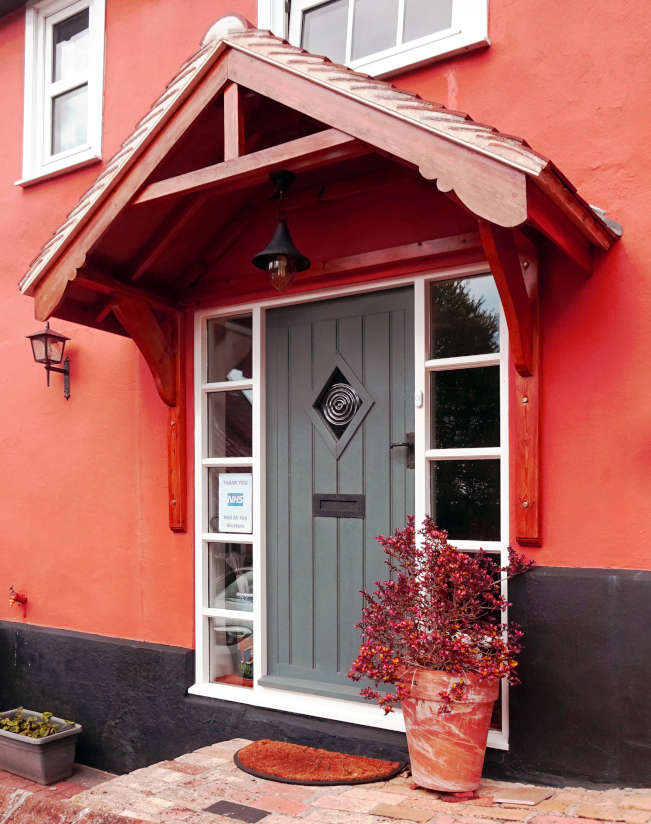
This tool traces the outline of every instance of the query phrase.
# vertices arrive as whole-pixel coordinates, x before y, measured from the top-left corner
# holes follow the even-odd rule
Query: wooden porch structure
[[[536,546],[540,541],[539,433],[541,348],[538,319],[538,284],[521,265],[520,251],[551,241],[587,276],[591,275],[593,248],[607,250],[617,239],[616,226],[593,211],[550,161],[535,154],[522,140],[504,135],[438,105],[305,52],[232,15],[215,23],[198,52],[181,70],[31,266],[20,288],[34,299],[37,319],[56,317],[134,339],[149,366],[161,399],[168,407],[169,527],[178,532],[186,529],[185,314],[198,305],[226,305],[270,294],[266,277],[244,261],[259,249],[241,240],[261,224],[267,234],[277,205],[267,176],[274,169],[288,169],[300,176],[284,204],[291,217],[303,213],[331,215],[331,209],[406,187],[431,205],[431,232],[385,248],[347,248],[347,254],[321,257],[291,288],[296,294],[330,285],[363,281],[487,260],[497,284],[508,325],[512,359],[518,376],[515,389],[515,516],[517,541]],[[438,221],[442,203],[464,230],[452,232]],[[236,267],[238,245],[245,250]]]

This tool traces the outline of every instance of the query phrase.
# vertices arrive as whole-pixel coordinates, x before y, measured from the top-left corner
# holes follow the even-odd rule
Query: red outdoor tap
[[[21,593],[15,592],[13,584],[9,589],[11,597],[9,603],[10,607],[17,603],[24,606],[27,601],[27,596]]]

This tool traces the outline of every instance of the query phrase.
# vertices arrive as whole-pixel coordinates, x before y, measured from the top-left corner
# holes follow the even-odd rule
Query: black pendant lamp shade
[[[307,270],[311,265],[310,260],[300,253],[292,241],[282,208],[282,200],[284,192],[293,179],[293,173],[280,171],[270,173],[270,178],[278,190],[280,198],[278,221],[273,237],[267,247],[253,257],[252,262],[256,267],[266,271],[273,286],[281,292],[293,282],[295,273]]]

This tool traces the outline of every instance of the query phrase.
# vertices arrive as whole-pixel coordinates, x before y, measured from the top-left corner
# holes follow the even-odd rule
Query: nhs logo
[[[227,493],[227,506],[244,506],[244,497],[243,493]]]

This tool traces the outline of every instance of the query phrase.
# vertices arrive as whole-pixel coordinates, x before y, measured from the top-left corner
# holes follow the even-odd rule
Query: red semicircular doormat
[[[252,743],[241,749],[235,754],[234,759],[237,766],[244,771],[255,776],[286,783],[314,785],[326,785],[368,783],[386,780],[399,774],[405,766],[405,762],[386,761],[360,756],[350,755],[265,739]]]

